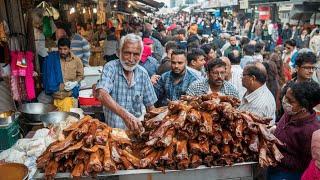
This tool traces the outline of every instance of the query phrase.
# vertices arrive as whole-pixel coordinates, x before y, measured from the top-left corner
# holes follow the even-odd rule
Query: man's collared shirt
[[[253,92],[249,94],[247,93],[243,96],[242,102],[238,110],[242,110],[251,112],[260,116],[273,119],[272,123],[274,123],[275,119],[275,115],[276,107],[275,98],[267,87],[266,84],[264,84]]]
[[[245,55],[241,58],[240,63],[240,65],[243,70],[244,68],[248,63],[256,61],[253,59],[253,56],[249,56]]]
[[[145,69],[150,77],[156,74],[157,70],[159,66],[159,63],[158,62],[154,57],[151,56],[147,57],[147,58],[146,62],[142,63],[140,60],[139,64],[144,68],[145,68]]]
[[[187,66],[187,70],[188,69],[194,73],[200,78],[207,78],[207,76],[205,75],[207,75],[203,67],[201,70],[201,71],[195,69],[191,67]]]
[[[159,105],[167,105],[168,101],[168,99],[171,100],[179,100],[182,95],[185,95],[188,88],[193,82],[200,79],[198,76],[187,68],[185,74],[183,78],[178,84],[174,84],[174,80],[173,78],[172,71],[167,72],[162,75],[157,84],[153,85],[156,92],[157,96],[159,100]]]
[[[104,67],[101,79],[97,85],[97,89],[103,89],[107,91],[113,99],[115,101],[121,106],[136,117],[142,116],[143,106],[152,106],[157,101],[157,97],[155,93],[149,77],[147,73],[144,68],[139,65],[135,68],[134,73],[131,84],[129,84],[125,77],[123,68],[119,60],[114,60],[107,63]],[[114,128],[120,128],[125,129],[126,127],[124,121],[120,117],[110,110],[104,107],[104,111],[106,123],[110,126]]]
[[[84,75],[84,70],[83,65],[80,59],[71,52],[70,51],[70,55],[65,59],[60,59],[61,71],[63,79],[64,84],[65,83],[69,81],[74,82],[72,81],[77,81],[78,83],[83,79]],[[71,96],[73,94],[72,91],[67,91],[64,89],[60,89],[52,94],[55,99],[63,99],[63,98]]]
[[[209,84],[208,79],[202,79],[204,80],[199,80],[191,84],[192,85],[188,88],[187,93],[189,95],[197,96],[201,95],[206,94],[209,92],[210,92],[210,88]],[[228,81],[224,81],[222,86],[219,92],[222,94],[237,97],[235,98],[239,98],[239,93],[235,87],[229,82]]]
[[[91,53],[90,44],[87,39],[86,39],[79,34],[76,33],[72,38],[71,42],[71,46],[70,48],[73,53],[82,60],[83,65],[85,66],[89,66],[89,61]]]
[[[71,52],[70,53],[70,57],[69,55],[66,59],[62,59],[60,58],[61,69],[63,77],[64,82],[72,81],[76,81],[80,82],[83,78],[84,74],[84,70],[83,65],[80,59]]]
[[[242,79],[243,69],[239,66],[241,65],[231,65],[231,69],[232,75],[231,79],[228,81],[238,90],[239,94],[239,97],[242,98],[243,98],[244,95],[246,91],[247,91],[245,87],[243,87],[242,83]]]

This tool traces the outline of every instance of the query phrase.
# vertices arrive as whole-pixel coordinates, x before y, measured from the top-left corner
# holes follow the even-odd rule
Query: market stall
[[[67,116],[54,120],[57,115],[49,116],[45,115],[48,129],[38,130],[32,139],[22,139],[12,148],[0,154],[0,159],[23,163],[32,169],[32,175],[33,179],[54,178],[58,179],[75,178],[86,178],[93,175],[100,180],[108,176],[117,176],[121,179],[203,179],[252,179],[252,166],[258,162],[262,167],[273,166],[281,160],[282,156],[276,145],[282,143],[269,132],[267,125],[270,120],[256,116],[248,112],[242,112],[235,109],[240,103],[236,98],[215,94],[210,94],[199,97],[185,96],[182,100],[170,102],[168,106],[154,109],[146,114],[143,123],[144,131],[139,134],[133,132],[111,127],[89,116],[85,116],[79,120]],[[37,139],[41,137],[51,139],[45,142]],[[15,150],[20,156],[12,156]],[[34,145],[28,145],[31,141]]]

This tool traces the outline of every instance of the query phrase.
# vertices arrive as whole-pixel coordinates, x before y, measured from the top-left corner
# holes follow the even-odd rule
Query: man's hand
[[[78,83],[77,81],[67,81],[69,82],[65,82],[64,87],[64,88],[66,91],[70,91],[79,84]]]
[[[129,130],[130,130],[134,132],[138,132],[136,133],[140,134],[144,132],[144,129],[140,120],[134,116],[130,113],[127,113],[126,118],[125,117],[124,121]]]
[[[159,75],[154,75],[151,77],[151,81],[153,85],[157,84],[157,83],[161,76]]]

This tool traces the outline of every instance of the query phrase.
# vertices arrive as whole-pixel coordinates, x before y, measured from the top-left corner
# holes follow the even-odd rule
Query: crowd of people
[[[200,95],[215,92],[236,97],[242,100],[239,109],[252,112],[258,115],[272,119],[271,125],[275,135],[286,145],[280,148],[284,158],[279,165],[268,169],[267,179],[300,179],[312,158],[311,153],[311,145],[312,133],[320,128],[320,123],[313,108],[320,102],[319,72],[318,67],[320,45],[319,40],[319,28],[309,29],[304,29],[286,24],[283,29],[277,24],[257,20],[253,22],[244,19],[242,26],[239,21],[233,21],[226,18],[219,19],[214,17],[200,16],[188,17],[179,14],[177,18],[169,17],[140,25],[139,31],[133,31],[122,37],[119,46],[118,60],[107,63],[104,68],[102,78],[95,88],[96,96],[106,107],[107,123],[115,127],[128,128],[137,131],[141,130],[141,125],[138,119],[143,113],[142,105],[148,110],[154,107],[167,106],[169,101],[178,100],[185,95]]]
[[[320,38],[319,27],[308,28],[287,24],[282,29],[280,24],[268,21],[232,18],[225,17],[219,18],[206,14],[191,16],[187,14],[179,14],[155,18],[149,22],[123,22],[121,29],[110,24],[96,26],[96,32],[90,24],[83,26],[77,26],[77,33],[69,35],[68,30],[58,26],[56,34],[60,56],[65,62],[61,62],[62,66],[74,64],[74,69],[83,68],[80,62],[88,66],[88,48],[92,45],[103,44],[105,64],[101,78],[97,84],[93,86],[93,95],[100,100],[104,107],[105,122],[112,127],[119,128],[127,128],[140,133],[143,129],[140,120],[145,112],[155,107],[167,106],[169,101],[179,100],[183,95],[200,95],[210,93],[218,93],[235,97],[241,100],[240,110],[249,111],[263,117],[271,119],[270,126],[276,137],[280,139],[285,145],[279,148],[284,157],[279,165],[268,169],[267,179],[300,179],[310,162],[310,166],[303,177],[320,174],[320,170],[312,165],[319,166],[320,159],[318,155],[313,155],[320,147],[317,142],[311,149],[311,141],[319,141],[319,135],[312,138],[313,132],[320,129],[320,125],[314,107],[320,103],[320,73],[319,66]],[[59,89],[71,96],[71,91],[83,76],[83,70],[78,70],[69,77],[62,78],[69,82]],[[68,74],[68,68],[62,68],[63,75]],[[78,54],[75,49],[80,50]]]

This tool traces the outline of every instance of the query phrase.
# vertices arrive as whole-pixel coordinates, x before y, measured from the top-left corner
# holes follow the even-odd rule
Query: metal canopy
[[[152,0],[135,0],[137,1],[147,5],[158,9],[163,7],[165,4],[162,2],[160,3],[156,1]]]

